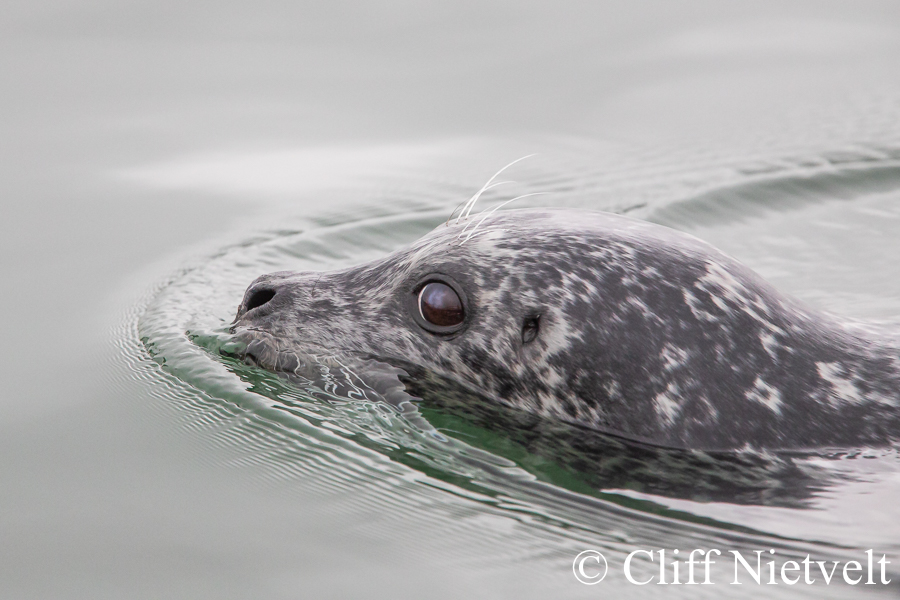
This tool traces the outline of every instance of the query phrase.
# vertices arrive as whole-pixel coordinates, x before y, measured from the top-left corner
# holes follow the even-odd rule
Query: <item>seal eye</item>
[[[529,316],[524,319],[522,329],[522,337],[523,345],[532,342],[537,336],[539,332],[539,327],[540,315],[536,316]]]
[[[421,289],[418,300],[419,311],[423,319],[433,325],[441,327],[451,327],[459,325],[464,321],[465,314],[462,301],[454,289],[442,282],[430,282]]]

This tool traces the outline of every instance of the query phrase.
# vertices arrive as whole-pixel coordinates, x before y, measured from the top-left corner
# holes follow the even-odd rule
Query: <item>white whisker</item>
[[[494,207],[488,211],[483,211],[486,213],[476,225],[465,239],[460,244],[464,243],[473,236],[480,225],[497,210],[514,201],[527,197],[547,194],[547,192],[536,192],[532,193],[521,195],[506,201]],[[465,232],[465,228],[457,235],[457,239]]]
[[[529,154],[513,161],[502,168],[495,173],[475,195],[467,201],[455,223],[458,224],[461,219],[465,218],[467,219],[473,207],[483,193],[488,189],[489,189],[494,179],[511,166],[529,157],[535,156],[535,154]]]
[[[461,245],[467,241],[472,238],[477,237],[483,234],[499,231],[500,232],[505,232],[509,230],[495,227],[488,227],[483,229],[482,229],[477,232],[472,232],[474,233],[458,244]]]
[[[486,191],[495,187],[506,184],[511,183],[516,183],[513,181],[502,181],[487,185],[480,190],[475,194],[477,195],[472,197],[477,201],[478,198],[475,196],[479,196]],[[445,223],[445,226],[449,226],[449,223],[458,209],[465,204],[467,205],[472,199],[471,197],[469,200],[459,203],[453,210]]]

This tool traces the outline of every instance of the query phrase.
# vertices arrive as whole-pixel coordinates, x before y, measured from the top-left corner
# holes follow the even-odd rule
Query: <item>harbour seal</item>
[[[695,237],[662,226],[614,214],[570,209],[522,209],[495,212],[443,224],[411,245],[367,264],[331,272],[278,272],[259,277],[248,288],[238,309],[232,331],[246,342],[245,360],[271,370],[289,372],[297,367],[297,351],[311,344],[452,380],[496,403],[644,443],[667,447],[702,450],[835,448],[892,444],[900,434],[900,344],[813,309],[778,292],[748,268]]]

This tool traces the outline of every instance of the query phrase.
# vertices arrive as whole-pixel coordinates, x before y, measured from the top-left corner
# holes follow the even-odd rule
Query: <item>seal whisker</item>
[[[473,230],[479,226],[484,219],[491,215],[495,211],[509,203],[522,198],[535,195],[541,195],[549,192],[536,192],[518,196],[503,202],[488,211],[484,211],[480,214],[488,213],[478,222]],[[459,233],[457,236],[457,240],[467,231],[470,223],[467,223]]]
[[[486,191],[495,187],[509,183],[516,183],[513,181],[510,180],[506,181],[496,182],[490,185],[487,185],[480,190],[476,195],[479,195]],[[450,214],[446,222],[445,221],[445,226],[449,226],[449,223],[458,209],[465,204],[472,200],[471,197],[470,199],[459,203],[453,210]]]
[[[465,205],[455,223],[458,224],[461,219],[465,218],[467,219],[472,209],[479,198],[494,180],[498,176],[504,171],[513,165],[525,159],[535,156],[535,154],[531,154],[519,158],[511,162],[496,172],[485,184]]]
[[[468,219],[472,209],[485,191],[506,183],[515,183],[511,181],[498,182],[490,185],[491,180],[489,180],[475,195],[467,201],[455,223],[457,225],[460,219]],[[494,176],[495,178],[499,171]]]
[[[462,242],[458,245],[462,245],[466,241],[474,237],[477,237],[484,234],[497,231],[504,232],[508,231],[507,229],[494,227],[488,227],[476,232],[473,231],[472,235],[468,237]]]
[[[486,212],[486,213],[482,218],[475,226],[469,234],[460,244],[461,245],[473,236],[475,232],[482,223],[496,211],[506,205],[514,201],[527,197],[547,194],[549,192],[535,192],[533,193],[521,195],[501,203]],[[467,226],[460,233],[457,237],[457,240],[466,230]]]

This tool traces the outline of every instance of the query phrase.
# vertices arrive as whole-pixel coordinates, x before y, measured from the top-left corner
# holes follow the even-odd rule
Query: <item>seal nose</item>
[[[270,287],[259,287],[251,291],[246,301],[245,310],[246,312],[264,305],[271,301],[276,295],[276,290]]]
[[[268,317],[283,309],[290,307],[294,295],[288,272],[278,272],[264,275],[257,278],[246,289],[235,318],[235,322],[249,313],[249,319],[256,320]]]

